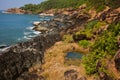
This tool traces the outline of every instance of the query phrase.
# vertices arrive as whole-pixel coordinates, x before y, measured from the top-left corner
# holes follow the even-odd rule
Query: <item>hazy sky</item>
[[[37,4],[41,2],[45,0],[0,0],[0,10],[5,10],[9,8],[19,7],[24,5],[25,4],[26,4],[30,3]]]

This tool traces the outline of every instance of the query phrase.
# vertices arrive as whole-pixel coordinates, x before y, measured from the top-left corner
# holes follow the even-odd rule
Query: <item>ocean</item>
[[[46,19],[47,20],[51,19],[49,18],[51,17],[46,17],[44,18],[40,17],[37,15],[20,14],[6,14],[0,13],[0,45],[9,45],[7,46],[14,44],[18,42],[25,41],[31,39],[31,38],[36,36],[41,33],[33,30],[32,31],[33,26],[33,22],[36,21],[41,21]]]

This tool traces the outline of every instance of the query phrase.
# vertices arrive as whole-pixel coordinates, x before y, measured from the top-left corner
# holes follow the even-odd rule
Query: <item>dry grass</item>
[[[85,73],[84,69],[81,65],[67,65],[67,66],[63,63],[65,63],[65,56],[66,54],[64,53],[71,51],[81,52],[88,53],[88,49],[84,49],[79,46],[75,43],[71,43],[57,42],[54,46],[48,49],[45,54],[45,65],[44,63],[42,67],[44,70],[45,71],[41,74],[39,74],[45,77],[46,77],[47,80],[64,80],[64,73],[65,71],[73,69],[77,71],[79,75],[80,76],[85,75]],[[78,61],[77,61],[77,64],[81,63]],[[74,64],[74,61],[71,62]]]

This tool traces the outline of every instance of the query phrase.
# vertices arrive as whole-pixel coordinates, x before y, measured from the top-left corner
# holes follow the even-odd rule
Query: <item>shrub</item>
[[[63,41],[68,42],[66,43],[73,42],[73,40],[72,35],[64,35],[63,37]]]
[[[90,42],[86,40],[81,40],[81,42],[80,40],[78,44],[83,47],[86,48],[88,48],[90,46]]]
[[[114,24],[114,23],[110,25],[108,29],[108,30],[112,32],[113,35],[114,33],[114,36],[120,35],[120,23]]]

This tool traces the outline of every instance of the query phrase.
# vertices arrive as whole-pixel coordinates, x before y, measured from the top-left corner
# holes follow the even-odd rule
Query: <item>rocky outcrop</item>
[[[78,72],[72,69],[67,71],[64,73],[65,80],[87,80],[87,78],[83,76],[82,75],[79,79],[78,74]]]
[[[36,64],[41,64],[45,61],[43,59],[44,55],[44,51],[51,46],[57,41],[60,40],[60,37],[58,33],[48,33],[50,34],[46,34],[38,36],[34,38],[29,41],[25,42],[22,42],[10,47],[7,51],[0,53],[3,55],[0,55],[0,80],[15,80],[20,76],[21,76],[22,73],[27,72],[29,68]],[[27,79],[22,79],[25,80]]]
[[[30,80],[28,79],[34,76],[36,76],[36,78],[40,78],[38,76],[34,75],[29,76],[30,73],[27,73],[30,67],[34,66],[36,64],[42,64],[44,61],[44,54],[45,50],[51,46],[57,41],[61,39],[60,33],[62,32],[67,33],[68,28],[69,29],[73,30],[72,29],[76,27],[76,23],[77,25],[81,25],[84,21],[85,22],[89,19],[89,15],[85,14],[78,15],[78,13],[74,12],[76,13],[74,13],[70,15],[62,14],[58,14],[52,19],[48,21],[42,21],[36,25],[35,26],[34,30],[37,30],[42,32],[42,34],[26,42],[22,42],[17,44],[13,46],[12,46],[5,51],[1,53],[3,55],[0,55],[0,80],[14,80],[18,79],[18,80],[22,78],[22,80]],[[21,14],[21,12],[25,12],[20,10],[16,11],[18,9],[11,9],[7,11],[11,13],[16,13],[16,12]],[[22,76],[25,75],[27,76]],[[24,79],[25,78],[27,79]]]
[[[96,69],[98,73],[98,80],[117,80],[113,78],[114,77],[110,75],[106,72],[102,70],[99,70],[102,68],[106,70],[107,70],[108,66],[106,64],[106,66],[101,63],[103,62],[99,61],[97,63]]]
[[[68,72],[67,70],[64,74],[65,78],[65,80],[77,80],[78,76],[76,71],[74,70],[70,70]]]
[[[26,11],[19,8],[11,8],[7,10],[6,13],[13,14],[32,14],[32,12],[30,11]]]
[[[54,18],[49,21],[41,21],[39,24],[35,25],[35,26],[34,30],[43,32],[44,33],[53,31],[53,32],[57,31],[61,31],[66,32],[67,31],[69,32],[67,33],[72,32],[67,29],[72,29],[72,30],[76,28],[76,26],[78,26],[87,21],[90,17],[88,14],[84,14],[80,13],[82,14],[77,13],[73,13],[69,15],[63,14],[58,14],[55,16],[54,17]]]
[[[114,58],[115,65],[116,69],[120,71],[120,50],[118,50]]]
[[[98,15],[101,15],[97,18],[101,21],[104,21],[108,23],[112,23],[112,22],[116,23],[120,21],[120,8],[114,9],[110,9],[108,8],[107,10],[102,12]]]

